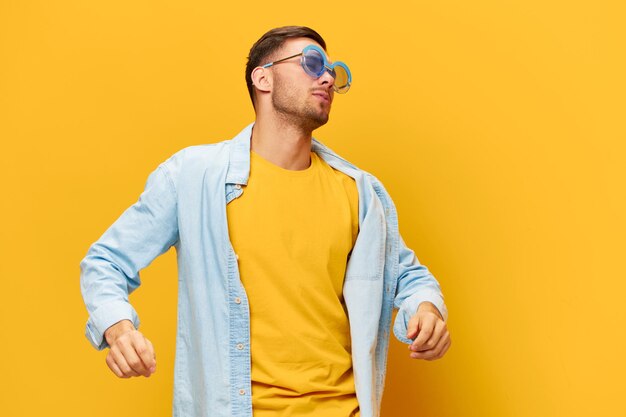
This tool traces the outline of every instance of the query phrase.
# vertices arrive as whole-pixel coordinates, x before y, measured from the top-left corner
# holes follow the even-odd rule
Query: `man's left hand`
[[[424,302],[419,305],[416,314],[412,316],[408,324],[407,337],[414,340],[408,347],[411,352],[409,356],[414,359],[436,360],[440,358],[446,353],[450,346],[451,340],[446,324],[438,310],[431,302]]]

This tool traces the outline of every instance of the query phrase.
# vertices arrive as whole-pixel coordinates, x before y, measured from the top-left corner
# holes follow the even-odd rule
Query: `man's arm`
[[[447,317],[447,311],[439,284],[426,267],[420,264],[414,252],[408,248],[400,235],[399,262],[399,271],[396,295],[394,302],[394,306],[399,309],[394,325],[394,335],[401,341],[408,344],[411,358],[432,360],[442,357],[448,349],[451,342],[446,323]]]
[[[94,347],[100,350],[112,346],[110,342],[123,341],[117,352],[112,348],[106,362],[118,376],[132,376],[134,372],[127,369],[120,375],[109,362],[111,355],[119,368],[127,368],[117,353],[121,352],[125,360],[136,365],[131,367],[136,374],[145,374],[151,367],[152,363],[144,351],[150,352],[151,344],[136,329],[139,325],[139,319],[134,309],[129,302],[128,295],[141,285],[139,272],[150,264],[155,258],[169,249],[178,239],[176,192],[165,164],[161,164],[148,178],[145,188],[138,201],[126,210],[102,236],[99,240],[90,247],[87,254],[80,264],[81,272],[81,290],[89,315],[86,327],[86,336]],[[137,363],[134,353],[139,357],[145,357],[148,364]]]

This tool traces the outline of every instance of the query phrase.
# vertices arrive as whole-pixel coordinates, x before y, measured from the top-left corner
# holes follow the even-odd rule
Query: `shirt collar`
[[[254,122],[252,122],[231,139],[231,146],[229,158],[229,165],[225,183],[247,185],[250,169],[250,142]],[[324,161],[334,168],[354,178],[358,176],[358,168],[338,155],[330,149],[313,137],[312,140],[312,151],[316,152]]]
[[[250,169],[250,142],[252,130],[254,122],[247,126],[233,138],[231,140],[231,144],[229,158],[229,164],[226,177],[226,183],[235,184],[247,185]]]

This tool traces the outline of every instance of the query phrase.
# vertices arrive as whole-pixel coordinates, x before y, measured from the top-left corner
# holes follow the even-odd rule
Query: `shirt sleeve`
[[[414,252],[406,246],[401,236],[399,238],[399,271],[396,294],[394,300],[394,306],[398,311],[393,328],[394,334],[398,340],[409,345],[412,341],[406,337],[407,330],[410,319],[416,312],[420,304],[427,301],[435,305],[446,322],[448,314],[440,287],[438,282],[430,272],[426,266],[420,264]]]
[[[124,211],[121,215],[90,248],[80,264],[80,282],[81,292],[89,314],[85,335],[93,346],[100,351],[108,346],[104,334],[105,330],[112,325],[124,319],[132,320],[136,328],[140,325],[138,316],[129,302],[129,294],[141,285],[139,271],[146,267],[157,257],[168,250],[178,239],[177,201],[174,185],[164,162],[149,175],[145,188],[137,202]]]

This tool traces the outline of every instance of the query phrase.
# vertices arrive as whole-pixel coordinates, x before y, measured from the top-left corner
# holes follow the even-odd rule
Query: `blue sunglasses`
[[[276,61],[271,62],[262,66],[262,68],[267,68],[279,63],[301,55],[301,65],[307,74],[314,78],[318,78],[323,75],[326,70],[335,79],[333,87],[336,92],[341,94],[345,93],[349,90],[352,80],[351,73],[348,67],[345,63],[338,61],[334,63],[329,63],[323,50],[319,47],[315,45],[309,45],[304,48],[302,52]]]

